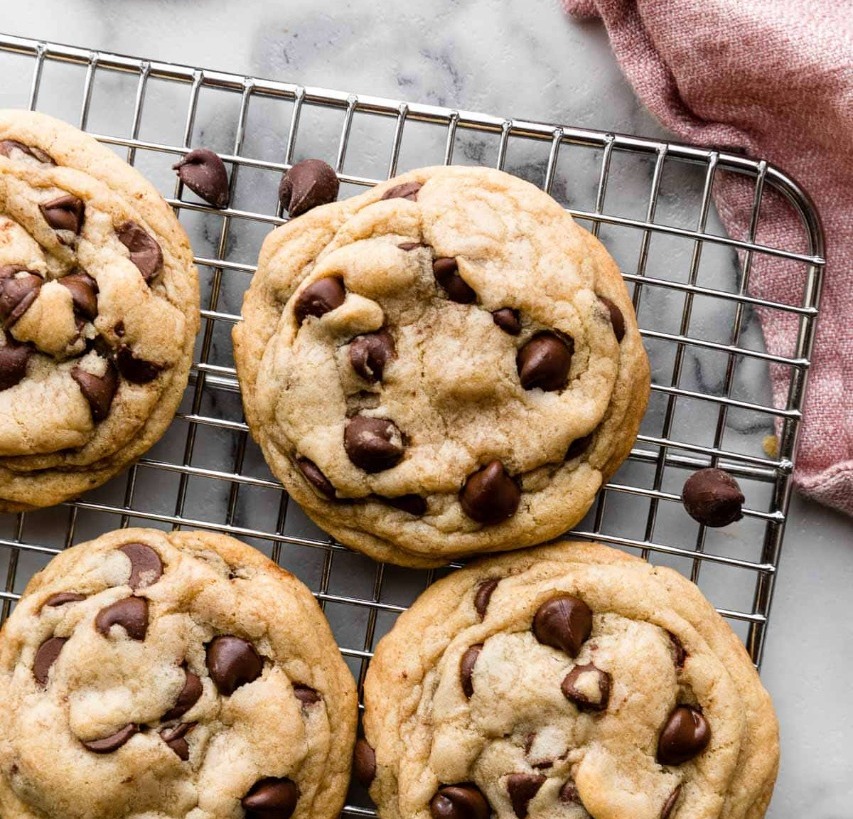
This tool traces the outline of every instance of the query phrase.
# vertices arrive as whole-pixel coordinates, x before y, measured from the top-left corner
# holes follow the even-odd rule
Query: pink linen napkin
[[[664,125],[689,142],[711,146],[739,147],[778,166],[798,180],[814,199],[826,231],[827,257],[823,294],[794,480],[801,493],[853,515],[853,3],[844,0],[562,0],[567,10],[575,16],[602,18],[622,68],[642,100]],[[797,304],[804,271],[763,257],[755,259],[748,285],[753,296]],[[762,205],[759,243],[798,251],[803,232],[792,210],[772,200]],[[745,237],[753,195],[728,174],[715,191],[716,205],[730,236]],[[796,317],[766,310],[759,311],[768,352],[790,356],[797,331]],[[788,386],[786,368],[770,367],[776,405],[784,407]]]

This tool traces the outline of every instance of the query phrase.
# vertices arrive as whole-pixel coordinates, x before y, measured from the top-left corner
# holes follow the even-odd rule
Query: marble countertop
[[[73,0],[29,0],[25,3],[5,4],[0,28],[6,33],[290,81],[454,107],[654,137],[669,136],[640,105],[617,67],[600,25],[567,20],[556,0],[435,0],[427,4],[326,0]],[[782,769],[769,816],[773,819],[840,819],[853,816],[853,698],[849,694],[853,663],[853,621],[849,591],[853,586],[853,521],[795,496],[792,503],[763,666],[763,678],[775,701],[782,728]]]

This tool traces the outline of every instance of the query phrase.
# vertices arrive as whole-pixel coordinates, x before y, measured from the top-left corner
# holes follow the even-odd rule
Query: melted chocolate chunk
[[[395,355],[395,346],[392,336],[385,329],[377,332],[358,336],[351,343],[349,347],[349,358],[354,371],[362,378],[370,382],[377,382],[382,380],[386,364]]]
[[[672,644],[674,656],[674,664],[678,670],[684,669],[683,668],[687,658],[687,653],[682,643],[678,637],[670,632],[668,632]]]
[[[200,698],[203,692],[203,687],[199,677],[184,667],[185,677],[184,685],[173,707],[166,712],[161,719],[165,722],[171,721],[179,718],[189,711],[196,703]]]
[[[4,329],[10,328],[18,321],[37,298],[43,283],[42,277],[23,268],[12,265],[0,266],[0,317]]]
[[[86,599],[86,595],[72,592],[61,592],[50,596],[43,605],[43,607],[58,607],[75,602],[79,602]]]
[[[41,149],[34,146],[29,146],[16,140],[2,140],[0,143],[0,154],[11,159],[13,150],[16,149],[44,164],[55,165],[55,163],[51,156]]]
[[[565,697],[573,703],[581,711],[601,712],[606,710],[608,706],[612,683],[611,675],[591,663],[580,666],[575,666],[562,682],[561,689]]]
[[[207,647],[206,662],[210,675],[221,695],[230,696],[237,688],[254,681],[262,674],[263,662],[252,644],[236,636],[224,635],[214,638]]]
[[[148,602],[145,598],[129,597],[117,601],[100,610],[95,619],[95,626],[98,631],[105,636],[109,636],[111,628],[116,625],[122,627],[130,638],[139,641],[144,640],[147,632],[148,622]]]
[[[593,432],[588,435],[574,440],[569,446],[566,452],[565,460],[572,460],[584,454],[593,440],[594,434]]]
[[[606,309],[608,313],[616,340],[621,343],[625,334],[625,324],[624,317],[619,307],[613,301],[608,298],[600,295],[599,299]]]
[[[245,809],[247,819],[289,819],[296,807],[299,796],[298,786],[291,779],[269,777],[258,781],[241,801],[241,805]]]
[[[569,372],[573,353],[574,343],[569,337],[550,332],[542,332],[530,339],[517,353],[517,369],[522,386],[528,390],[537,388],[547,391],[559,391],[567,385]]]
[[[398,248],[404,251],[410,251],[421,248],[430,247],[422,242],[406,242],[398,245]]]
[[[161,270],[163,265],[163,255],[160,245],[150,234],[137,224],[131,221],[127,221],[115,229],[119,241],[129,250],[131,262],[137,267],[146,283],[150,283],[158,274]]]
[[[660,819],[670,819],[673,811],[682,791],[682,786],[678,785],[669,796],[663,806]]]
[[[376,770],[376,762],[375,751],[364,738],[359,738],[356,743],[353,758],[353,772],[356,779],[363,787],[369,788],[375,778]]]
[[[160,373],[165,369],[164,365],[148,361],[137,357],[128,345],[121,344],[116,353],[115,360],[120,374],[131,383],[140,384],[146,384],[156,379]]]
[[[133,542],[122,546],[118,549],[127,556],[131,564],[131,572],[129,577],[128,584],[134,591],[140,588],[151,586],[159,580],[163,572],[163,565],[159,554],[151,547],[145,544]]]
[[[33,348],[26,344],[20,344],[7,336],[5,345],[0,346],[0,391],[14,387],[26,376],[28,363],[33,353]]]
[[[430,809],[432,819],[489,819],[491,811],[488,802],[480,790],[474,784],[464,784],[442,786],[431,800]]]
[[[560,802],[567,804],[581,804],[581,802],[578,791],[574,782],[569,779],[561,788],[559,795]]]
[[[79,236],[85,217],[85,205],[81,199],[71,194],[66,194],[50,201],[39,205],[40,210],[46,222],[55,230],[69,231]]]
[[[518,819],[526,819],[530,802],[546,781],[546,777],[538,774],[518,773],[509,775],[507,779],[507,789],[514,812]]]
[[[422,186],[420,182],[408,182],[393,187],[389,189],[382,195],[381,199],[386,200],[396,198],[403,198],[412,201],[416,201],[418,193]]]
[[[493,525],[506,520],[514,515],[520,503],[521,491],[517,483],[507,472],[503,464],[499,460],[494,460],[468,477],[460,493],[460,503],[465,514],[477,522],[487,525]]]
[[[445,291],[452,301],[463,304],[475,303],[477,297],[476,293],[465,281],[458,272],[458,264],[456,258],[443,257],[433,260],[433,270],[436,281]]]
[[[34,660],[33,669],[33,676],[39,685],[44,686],[47,684],[50,669],[57,659],[62,649],[67,641],[67,638],[55,637],[51,637],[44,641],[37,650]]]
[[[344,448],[351,462],[356,466],[368,473],[375,473],[387,470],[397,465],[404,455],[404,446],[401,432],[392,421],[363,415],[356,415],[347,422],[344,432]]]
[[[98,301],[97,296],[99,289],[96,281],[86,273],[81,270],[58,279],[59,284],[63,285],[70,291],[75,312],[88,320],[94,320],[98,313]]]
[[[177,163],[173,167],[181,181],[185,185],[207,203],[218,209],[227,207],[230,198],[229,189],[228,173],[222,160],[215,152],[205,148],[199,148],[190,151]]]
[[[301,457],[296,457],[296,464],[308,482],[322,495],[329,499],[334,500],[336,496],[336,492],[333,485],[317,466],[314,462],[307,458]]]
[[[470,699],[474,692],[472,676],[475,665],[483,648],[483,644],[476,644],[467,649],[462,656],[460,663],[460,679],[463,691],[466,697]]]
[[[189,760],[189,746],[185,737],[195,727],[196,723],[180,723],[174,726],[162,729],[159,734],[164,743],[183,761]]]
[[[308,686],[300,684],[294,684],[293,687],[294,696],[301,702],[303,706],[311,706],[321,701],[322,699],[319,693],[314,689]]]
[[[486,612],[492,595],[499,583],[501,579],[492,579],[483,582],[478,585],[475,595],[474,604],[475,608],[481,619],[485,618]]]
[[[522,328],[519,311],[511,308],[502,308],[492,313],[493,321],[498,327],[511,336],[516,336],[520,334]]]
[[[725,471],[715,468],[706,468],[692,474],[685,483],[682,492],[682,501],[687,512],[695,520],[704,525],[716,528],[726,526],[741,519],[744,496],[736,480]]]
[[[282,177],[278,193],[282,208],[292,217],[296,217],[316,207],[334,202],[339,193],[339,181],[333,168],[324,161],[317,159],[306,159],[295,164]]]
[[[297,323],[301,325],[308,316],[320,317],[342,305],[346,297],[346,291],[341,278],[335,277],[325,277],[317,280],[306,287],[297,298],[294,308]]]
[[[129,724],[112,735],[103,738],[82,743],[89,751],[99,754],[104,754],[114,752],[124,745],[129,739],[139,731],[139,726],[135,724]]]
[[[538,608],[533,621],[533,631],[536,638],[540,643],[563,651],[571,657],[575,657],[592,632],[592,612],[585,602],[569,594],[561,594],[546,601]]]
[[[103,421],[108,415],[119,385],[118,371],[112,361],[107,360],[104,374],[100,377],[75,366],[71,371],[71,377],[78,385],[91,410],[93,421],[98,422]]]
[[[686,705],[679,705],[670,713],[659,737],[657,753],[658,763],[665,765],[680,765],[696,757],[707,747],[711,738],[710,726],[698,708]]]

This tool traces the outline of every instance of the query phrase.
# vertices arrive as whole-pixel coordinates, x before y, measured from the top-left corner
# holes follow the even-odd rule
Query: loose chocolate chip
[[[613,301],[608,298],[603,296],[598,297],[608,312],[615,337],[617,341],[621,343],[625,334],[625,324],[624,317],[621,310]]]
[[[37,650],[34,660],[33,671],[33,675],[38,684],[42,686],[46,686],[50,669],[58,657],[68,638],[52,637],[44,641]]]
[[[694,758],[706,748],[711,738],[710,726],[700,711],[693,706],[681,705],[675,707],[668,717],[659,737],[657,756],[658,762],[664,765],[679,765]]]
[[[131,262],[137,267],[146,283],[150,283],[161,270],[163,263],[163,255],[160,245],[150,234],[137,224],[132,221],[128,221],[116,228],[117,239],[129,250]]]
[[[571,338],[547,331],[535,335],[517,353],[517,368],[522,386],[526,389],[540,388],[545,391],[558,391],[566,386],[573,353],[574,344]]]
[[[559,793],[559,801],[565,804],[581,804],[581,802],[577,788],[574,782],[569,779],[562,787]]]
[[[184,668],[185,676],[185,681],[183,686],[173,707],[166,712],[161,719],[165,722],[177,719],[182,716],[193,707],[200,698],[203,692],[203,687],[200,678],[195,674]]]
[[[674,663],[677,669],[683,669],[687,657],[687,653],[680,639],[670,632],[668,632],[672,644],[674,655]]]
[[[710,527],[723,527],[741,519],[744,497],[736,480],[726,472],[715,468],[706,468],[696,472],[688,478],[683,487],[682,494],[682,501],[687,512],[696,521]]]
[[[296,217],[318,206],[328,204],[336,200],[339,189],[339,181],[333,168],[324,161],[317,159],[306,159],[295,164],[282,177],[279,188],[279,199],[282,207],[292,217]]]
[[[333,277],[326,277],[313,282],[301,292],[296,301],[294,309],[297,323],[301,325],[308,316],[320,317],[342,305],[347,294],[341,278]]]
[[[393,187],[387,190],[380,199],[385,200],[396,198],[403,198],[412,201],[416,201],[418,193],[422,186],[420,182],[408,182]]]
[[[392,421],[361,415],[356,415],[348,421],[344,431],[344,448],[351,462],[356,466],[368,473],[375,473],[392,468],[400,461],[404,453],[404,446],[401,432]]]
[[[50,201],[39,205],[40,210],[46,222],[55,230],[66,230],[78,235],[82,227],[85,215],[85,205],[81,199],[71,194],[66,194]]]
[[[421,248],[427,247],[429,246],[421,242],[407,242],[398,245],[398,248],[405,251],[410,251]]]
[[[183,761],[189,760],[189,746],[185,736],[195,727],[196,723],[181,723],[174,726],[162,729],[159,734],[164,743]]]
[[[427,502],[422,496],[415,494],[407,494],[400,496],[392,497],[376,496],[383,501],[394,508],[395,508],[417,517],[423,516],[427,510]]]
[[[125,744],[129,739],[139,731],[139,726],[135,724],[129,724],[112,735],[100,739],[82,743],[89,751],[100,754],[110,753],[115,751]]]
[[[16,140],[4,140],[0,142],[0,155],[10,157],[14,148],[29,156],[45,164],[55,165],[55,163],[51,156],[37,147],[26,145]]]
[[[32,349],[29,345],[17,343],[7,336],[6,342],[0,349],[0,392],[15,386],[25,377],[28,363],[33,353]]]
[[[535,774],[518,773],[509,775],[507,779],[507,789],[514,812],[518,819],[525,819],[528,813],[529,803],[538,792],[546,780],[546,776]]]
[[[568,594],[561,594],[550,599],[541,604],[533,619],[533,634],[540,643],[563,651],[571,657],[575,657],[592,632],[592,612],[583,600]]]
[[[299,796],[299,791],[297,786],[291,779],[267,777],[258,781],[242,799],[241,804],[246,812],[247,819],[288,819],[294,812]]]
[[[252,644],[236,636],[224,635],[214,638],[207,647],[206,661],[209,672],[220,693],[229,697],[238,688],[255,680],[262,674],[263,662]]]
[[[133,542],[122,546],[118,549],[129,558],[131,565],[131,571],[128,584],[134,591],[140,588],[151,586],[159,580],[163,572],[163,565],[159,554],[151,547],[145,544]]]
[[[500,461],[494,460],[468,477],[460,493],[460,503],[464,513],[477,522],[489,525],[499,523],[510,518],[516,511],[520,503],[521,491],[518,485],[508,473]]]
[[[669,819],[681,794],[682,786],[678,785],[667,799],[663,806],[660,819]]]
[[[502,308],[492,313],[493,320],[496,325],[505,332],[512,336],[518,336],[522,330],[519,311],[511,308]]]
[[[474,692],[472,676],[475,665],[484,645],[482,644],[477,644],[468,648],[462,656],[460,663],[460,678],[463,691],[466,697],[470,699]]]
[[[296,457],[296,463],[306,479],[319,493],[330,499],[335,499],[336,495],[335,488],[313,461],[303,457]]]
[[[86,599],[86,595],[69,592],[61,592],[50,596],[43,605],[45,607],[58,607],[75,602],[79,602]]]
[[[473,303],[476,299],[476,293],[464,280],[458,272],[458,264],[456,258],[446,257],[440,257],[433,260],[433,270],[436,281],[446,291],[449,298],[455,302],[465,304]]]
[[[580,711],[587,711],[600,712],[607,709],[612,683],[611,675],[591,664],[575,666],[562,682],[561,690],[566,698],[575,704]]]
[[[224,208],[228,205],[230,196],[227,170],[220,157],[210,149],[200,148],[189,152],[177,163],[173,167],[181,181],[202,199],[216,208]]]
[[[98,302],[97,295],[99,291],[96,281],[84,271],[79,271],[60,278],[58,282],[70,291],[75,311],[87,319],[92,320],[98,315]]]
[[[353,772],[356,779],[363,787],[369,788],[374,780],[376,772],[376,762],[375,751],[364,738],[359,738],[356,743],[353,758]]]
[[[145,598],[129,597],[117,601],[100,610],[95,619],[95,625],[98,631],[105,636],[109,635],[112,626],[117,625],[123,628],[131,639],[140,641],[145,639],[148,625],[148,602]]]
[[[377,382],[382,380],[385,366],[395,353],[395,347],[393,338],[387,330],[381,330],[377,332],[358,336],[349,345],[349,358],[354,371],[362,378],[371,382]]]
[[[492,595],[501,580],[493,579],[482,582],[478,585],[474,601],[474,606],[481,619],[485,618],[486,612]]]
[[[293,691],[296,698],[301,702],[303,706],[309,706],[317,703],[321,701],[321,696],[316,690],[308,686],[300,684],[293,684]]]
[[[146,384],[154,380],[164,368],[163,365],[141,359],[134,354],[129,346],[123,344],[118,348],[115,358],[118,369],[122,376],[133,384]]]
[[[43,283],[42,277],[23,268],[12,265],[0,266],[0,316],[3,328],[10,328],[21,318],[38,296]]]
[[[78,384],[84,397],[89,404],[93,420],[97,422],[102,421],[108,416],[111,405],[119,386],[118,372],[112,361],[107,359],[105,373],[100,377],[78,367],[74,367],[70,373],[73,380]]]
[[[593,432],[588,435],[574,440],[569,446],[565,456],[565,460],[572,460],[583,454],[588,448],[593,438]]]
[[[460,784],[441,787],[430,802],[430,811],[433,819],[487,819],[490,815],[490,810],[487,800],[480,790],[474,784]]]

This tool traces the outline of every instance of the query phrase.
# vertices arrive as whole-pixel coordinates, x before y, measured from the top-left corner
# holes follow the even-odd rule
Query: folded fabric
[[[800,492],[853,515],[853,9],[849,0],[823,0],[819,3],[804,3],[800,0],[563,0],[566,9],[575,16],[602,18],[619,62],[641,99],[665,126],[687,141],[698,144],[741,148],[778,166],[798,180],[814,199],[826,231],[827,254],[821,314],[818,323],[794,480]],[[798,304],[803,269],[763,257],[754,258],[748,286],[753,296]],[[798,249],[803,229],[791,209],[770,197],[762,205],[758,242],[787,249]],[[753,194],[729,174],[716,187],[715,202],[730,235],[741,239],[747,232]],[[767,349],[773,354],[790,355],[798,328],[797,318],[772,310],[759,310]],[[776,405],[785,405],[788,387],[788,368],[770,367]]]

